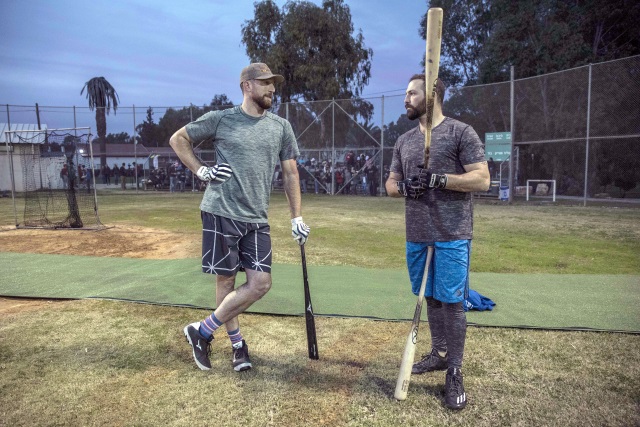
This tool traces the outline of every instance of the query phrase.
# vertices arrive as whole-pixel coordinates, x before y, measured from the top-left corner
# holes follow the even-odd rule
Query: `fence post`
[[[11,133],[7,133],[9,134],[5,134],[6,138],[5,143],[6,143],[7,155],[9,162],[11,178],[12,198],[14,214],[14,220],[17,228],[19,224],[17,217],[17,213],[15,197],[15,173],[13,165],[13,145],[10,140],[11,138]],[[11,132],[11,124],[9,108],[9,104],[6,104],[7,120],[7,129]]]
[[[381,100],[381,136],[380,143],[381,151],[379,176],[380,174],[380,184],[378,194],[382,194],[384,187],[384,153],[385,155],[384,148],[384,95],[382,95]]]
[[[589,158],[590,140],[590,117],[591,95],[592,68],[592,64],[589,64],[588,83],[587,104],[586,145],[585,164],[584,183],[583,206],[586,207],[587,203],[588,181]]]
[[[336,166],[335,159],[335,100],[336,99],[332,98],[332,163],[330,168],[331,176],[331,195],[334,195],[335,187],[335,170]]]
[[[514,139],[515,129],[514,120],[515,122],[514,99],[515,98],[514,81],[515,67],[512,65],[510,68],[510,123],[511,143],[509,161],[509,172],[508,185],[509,191],[508,202],[510,205],[513,201],[513,194],[515,193],[515,189],[513,173]]]
[[[136,194],[138,194],[138,167],[137,150],[136,127],[136,115],[135,104],[133,104],[133,132],[134,154],[134,176],[136,188]]]

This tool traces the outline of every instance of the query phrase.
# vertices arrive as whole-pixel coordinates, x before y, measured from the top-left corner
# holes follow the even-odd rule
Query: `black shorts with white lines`
[[[239,271],[247,269],[271,273],[272,252],[271,248],[270,229],[268,223],[248,223],[227,218],[201,211],[201,215],[203,226],[202,253],[202,269],[204,273],[228,276],[233,276]]]

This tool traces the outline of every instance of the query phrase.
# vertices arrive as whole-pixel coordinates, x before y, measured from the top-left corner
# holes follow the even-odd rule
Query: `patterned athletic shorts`
[[[201,215],[203,226],[202,253],[202,269],[204,273],[228,276],[233,276],[238,272],[247,269],[271,273],[272,253],[271,249],[270,228],[267,223],[249,223],[238,221],[201,211]]]

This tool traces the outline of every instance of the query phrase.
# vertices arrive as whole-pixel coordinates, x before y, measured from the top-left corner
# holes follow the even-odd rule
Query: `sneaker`
[[[232,361],[233,367],[235,371],[239,372],[251,369],[252,365],[249,356],[248,347],[244,339],[240,344],[233,347],[233,357]]]
[[[418,362],[413,365],[412,370],[412,374],[422,374],[426,372],[438,371],[443,370],[447,370],[448,366],[447,356],[443,357],[439,355],[438,351],[436,349],[432,349],[431,353],[424,355],[422,359]]]
[[[211,343],[213,336],[209,341],[199,333],[200,322],[196,322],[185,326],[183,331],[187,341],[192,347],[192,351],[194,359],[198,367],[202,370],[211,370],[211,365],[209,357],[211,353]]]
[[[458,368],[449,368],[447,371],[445,385],[445,406],[450,409],[454,409],[459,410],[465,407],[467,402],[466,395],[463,384],[463,376],[461,370]]]

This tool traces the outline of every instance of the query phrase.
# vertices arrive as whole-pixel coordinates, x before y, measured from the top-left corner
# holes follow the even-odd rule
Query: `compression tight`
[[[454,367],[461,368],[463,358],[467,324],[462,302],[450,304],[441,302],[431,297],[427,297],[427,314],[431,335],[432,347],[441,352],[447,352],[448,362],[448,367]]]

